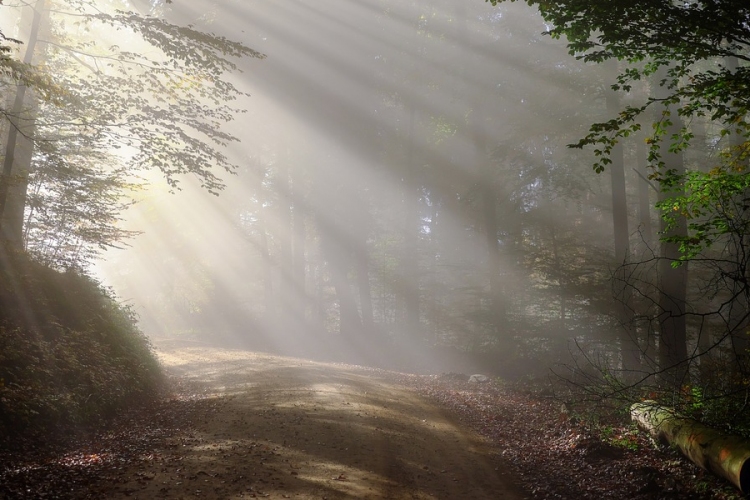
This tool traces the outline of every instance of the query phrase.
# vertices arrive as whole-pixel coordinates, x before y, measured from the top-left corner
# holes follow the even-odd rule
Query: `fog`
[[[155,7],[166,18],[242,42],[267,56],[236,61],[243,71],[228,78],[248,96],[231,105],[244,109],[227,128],[238,138],[225,152],[240,167],[235,175],[221,175],[226,188],[216,197],[201,189],[195,179],[183,177],[176,193],[155,173],[125,216],[124,227],[143,232],[121,250],[108,250],[94,272],[138,313],[143,330],[156,341],[197,342],[417,371],[481,371],[515,375],[562,361],[572,340],[607,340],[616,328],[609,277],[614,264],[610,179],[591,170],[592,153],[566,147],[584,135],[592,122],[608,118],[603,91],[611,82],[601,67],[587,66],[568,55],[564,42],[541,35],[546,25],[527,5],[459,1],[289,0],[175,2]],[[628,181],[635,186],[635,175],[628,170]],[[146,1],[134,6],[148,11]]]

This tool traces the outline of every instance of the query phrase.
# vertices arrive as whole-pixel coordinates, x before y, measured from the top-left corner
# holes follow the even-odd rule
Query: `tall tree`
[[[577,147],[592,146],[599,158],[593,165],[598,172],[611,164],[613,155],[621,140],[640,129],[639,118],[652,108],[657,108],[649,155],[661,193],[658,205],[667,221],[662,228],[660,323],[661,327],[660,358],[661,368],[672,372],[668,379],[675,385],[683,381],[687,359],[685,344],[685,294],[687,267],[679,265],[715,244],[722,244],[731,232],[741,239],[730,213],[723,210],[727,202],[742,191],[750,172],[740,168],[728,157],[708,174],[685,171],[680,156],[694,138],[683,122],[690,117],[707,117],[719,125],[723,135],[737,133],[747,143],[750,127],[745,119],[750,101],[750,67],[743,65],[733,68],[721,62],[733,57],[740,61],[750,61],[750,6],[741,0],[650,3],[609,0],[576,0],[553,2],[530,0],[552,27],[547,33],[554,37],[566,37],[570,53],[587,62],[601,62],[617,59],[628,64],[613,85],[613,90],[631,90],[634,82],[651,76],[658,91],[643,105],[625,106],[614,119],[592,125],[589,134],[577,143]],[[713,191],[714,181],[733,187],[729,190]],[[682,369],[672,371],[678,364]]]
[[[619,142],[612,147],[609,167],[611,175],[612,207],[614,238],[614,253],[616,269],[614,278],[616,302],[616,315],[618,323],[623,374],[626,378],[633,379],[640,368],[640,349],[638,345],[636,336],[633,331],[633,316],[632,291],[630,287],[626,286],[625,265],[630,258],[630,238],[625,176],[625,160],[623,144]],[[616,115],[621,108],[620,97],[613,89],[605,89],[606,110],[611,115]]]
[[[36,3],[39,16],[50,14],[49,39],[39,40],[34,29],[28,44],[27,59],[43,44],[46,60],[43,70],[53,72],[46,80],[55,80],[55,87],[35,86],[41,97],[52,94],[53,99],[45,98],[35,121],[36,138],[50,145],[44,153],[65,161],[62,153],[66,145],[85,142],[95,158],[103,152],[126,151],[123,155],[109,155],[129,174],[143,168],[159,169],[173,187],[177,188],[181,174],[194,174],[210,192],[215,192],[223,186],[216,169],[231,171],[236,167],[223,153],[222,147],[237,138],[221,129],[221,125],[233,119],[235,111],[228,103],[244,94],[222,78],[236,67],[233,58],[245,56],[263,57],[242,44],[152,17],[106,9],[95,2],[79,0],[58,5],[49,1]],[[10,131],[4,163],[4,180],[0,185],[0,221],[7,220],[2,215],[13,172],[18,127],[14,124]],[[128,33],[130,50],[97,41],[96,36],[111,29]],[[88,29],[73,33],[65,27],[71,16]],[[98,238],[86,242],[92,247],[108,244],[107,237],[101,233]],[[57,216],[71,224],[75,223],[68,212]],[[148,57],[137,48],[152,48]],[[7,113],[11,121],[18,113]],[[38,178],[60,179],[56,175]],[[41,159],[42,155],[35,152],[33,158]],[[23,97],[23,85],[17,94]],[[59,152],[51,149],[60,144]]]
[[[687,299],[688,264],[680,264],[680,241],[687,237],[687,220],[678,214],[671,221],[661,218],[660,231],[664,239],[660,247],[660,259],[658,267],[659,289],[659,330],[659,366],[665,378],[672,386],[679,387],[686,383],[688,370],[686,309]],[[657,172],[667,172],[670,177],[681,178],[686,171],[681,151],[673,151],[668,142],[661,142],[658,156],[652,155],[653,160],[658,162],[655,167]],[[683,128],[681,120],[673,106],[660,113],[656,121],[657,127],[664,129],[664,134],[668,137],[678,136]],[[681,194],[682,183],[660,182],[659,203],[669,203],[670,197]],[[657,83],[668,75],[666,69],[662,69],[656,73],[657,91],[656,99],[662,100],[667,98],[667,91]]]
[[[35,131],[35,115],[39,107],[35,104],[24,110],[28,85],[21,83],[16,88],[16,95],[9,115],[10,125],[5,146],[2,175],[0,179],[0,242],[10,242],[18,250],[21,246],[21,222],[23,218],[23,197],[17,194],[16,213],[8,216],[4,213],[9,193],[13,188],[18,193],[25,190],[30,167],[32,152],[32,142]],[[31,65],[39,38],[43,17],[47,17],[45,11],[46,0],[38,0],[33,7],[31,25],[23,59],[24,64]],[[17,146],[19,150],[18,158],[16,154]],[[14,166],[17,171],[14,179]],[[32,94],[31,101],[36,98]]]

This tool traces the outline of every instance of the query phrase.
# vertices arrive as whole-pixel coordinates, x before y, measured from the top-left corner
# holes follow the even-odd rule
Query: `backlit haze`
[[[513,3],[494,7],[479,0],[396,1],[386,0],[229,0],[212,2],[175,0],[168,5],[135,2],[133,8],[237,40],[268,57],[237,61],[243,72],[227,77],[249,96],[234,104],[244,110],[226,129],[239,138],[226,151],[239,168],[235,175],[221,174],[226,187],[218,198],[200,189],[191,178],[183,178],[176,194],[154,173],[125,216],[125,227],[143,232],[123,250],[108,250],[94,272],[139,314],[142,328],[150,337],[249,348],[313,358],[360,362],[402,369],[468,370],[482,367],[430,359],[449,349],[502,352],[506,345],[564,345],[570,338],[607,321],[600,308],[572,285],[597,281],[595,265],[605,274],[612,247],[609,178],[592,173],[590,153],[565,147],[585,133],[589,124],[606,116],[601,68],[587,67],[568,55],[563,43],[542,35],[546,25],[530,7]],[[564,275],[575,267],[578,277]]]

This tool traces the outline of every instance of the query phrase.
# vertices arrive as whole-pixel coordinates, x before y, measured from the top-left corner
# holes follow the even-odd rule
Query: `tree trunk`
[[[259,228],[260,248],[263,264],[264,305],[265,309],[264,313],[267,321],[272,322],[275,318],[274,305],[275,303],[273,295],[274,288],[273,283],[273,264],[271,260],[266,229],[261,222],[261,227]]]
[[[374,326],[374,320],[371,289],[369,275],[369,262],[366,244],[366,241],[361,241],[357,248],[355,258],[356,263],[357,285],[359,290],[359,294],[361,307],[362,324],[364,332],[372,333]]]
[[[555,269],[557,274],[558,290],[560,299],[559,322],[559,326],[562,331],[566,331],[567,329],[566,321],[567,315],[567,307],[565,291],[565,279],[562,267],[562,263],[560,257],[559,247],[556,233],[554,225],[549,227],[550,234],[553,258]]]
[[[736,368],[743,374],[747,374],[750,369],[750,288],[748,284],[748,275],[746,251],[750,246],[750,235],[745,234],[737,237],[743,240],[735,242],[735,255],[736,267],[734,271],[735,280],[732,292],[736,298],[731,305],[730,322],[730,333]],[[735,160],[736,171],[747,171],[748,163],[747,150],[749,142],[743,134],[733,133],[730,138],[731,155]],[[728,70],[735,72],[739,69],[738,57],[726,57],[726,65]],[[743,215],[746,221],[750,212],[746,208]],[[750,192],[746,191],[743,196],[746,201],[750,197]]]
[[[289,165],[290,159],[288,154],[283,154],[278,163],[277,172],[278,224],[276,228],[276,238],[279,248],[279,267],[280,273],[279,294],[277,295],[279,316],[279,327],[285,331],[296,326],[294,323],[298,316],[295,308],[296,304],[293,277],[294,268],[293,235],[294,231],[293,222],[291,193],[289,175]]]
[[[416,162],[415,111],[413,107],[409,110],[407,138],[407,151],[402,184],[403,190],[404,226],[402,231],[403,239],[400,262],[399,290],[402,297],[402,308],[401,328],[404,333],[412,338],[417,338],[420,334],[419,281],[418,260],[417,256],[418,246],[419,221],[418,206],[418,191],[416,183]]]
[[[687,261],[674,268],[681,255],[679,243],[662,241],[660,248],[660,257],[658,266],[659,282],[659,325],[660,329],[659,346],[659,366],[664,381],[676,388],[686,381],[688,373],[687,361],[686,304],[688,269]],[[682,154],[669,151],[672,136],[680,133],[682,122],[678,115],[677,110],[671,107],[669,117],[657,116],[658,121],[667,118],[672,121],[660,143],[660,154],[663,172],[673,171],[678,177],[686,173]],[[665,220],[661,218],[660,231],[662,238],[687,237],[687,220],[678,215],[675,227],[669,229]],[[657,86],[656,98],[667,98],[668,90]],[[661,68],[654,79],[658,82],[666,77],[666,69]],[[662,189],[659,193],[659,200],[663,201],[673,194],[679,195],[681,193],[666,193]]]
[[[624,156],[622,143],[618,142],[613,148],[610,157],[612,162],[610,166],[612,197],[612,207],[614,234],[614,246],[616,263],[621,266],[628,258],[630,253],[626,191],[624,168]],[[607,91],[606,99],[607,109],[610,114],[619,112],[620,106],[619,96],[613,91]]]
[[[653,225],[651,219],[651,201],[650,190],[657,191],[654,186],[648,179],[647,167],[648,153],[646,147],[645,136],[638,135],[636,141],[636,171],[638,178],[638,213],[640,240],[639,258],[650,260],[655,254],[656,250],[654,246]],[[638,341],[645,365],[658,358],[656,336],[648,324],[637,324],[638,332]],[[648,304],[652,303],[650,297]],[[641,314],[646,312],[641,310]]]
[[[291,188],[292,192],[291,198],[293,203],[292,223],[293,229],[292,234],[293,242],[293,260],[292,281],[294,285],[295,295],[298,302],[297,308],[300,322],[306,323],[308,319],[310,302],[307,290],[306,261],[306,227],[305,218],[306,216],[304,204],[298,183],[292,182]]]
[[[490,298],[489,305],[490,333],[496,339],[501,339],[505,322],[505,315],[502,285],[500,277],[501,266],[498,219],[497,215],[498,203],[494,180],[495,174],[489,162],[489,148],[487,144],[488,135],[486,131],[485,115],[481,101],[482,95],[475,93],[474,108],[473,113],[474,117],[472,130],[475,165],[479,185],[481,226],[484,230],[487,260],[487,274]]]
[[[18,208],[19,203],[25,204],[25,196],[16,200],[13,211],[6,213],[6,208],[10,192],[14,190],[18,194],[25,191],[25,186],[28,173],[18,169],[20,161],[30,163],[33,152],[33,143],[29,138],[33,134],[34,124],[34,116],[22,118],[25,113],[24,106],[27,90],[26,85],[17,85],[16,94],[9,118],[10,123],[5,151],[5,155],[0,183],[0,239],[18,249],[22,248],[22,233],[23,207]],[[37,0],[34,9],[32,23],[23,62],[28,65],[33,62],[34,52],[39,36],[43,12],[46,4],[46,0]],[[34,111],[36,106],[31,106]]]
[[[643,242],[648,248],[652,248],[653,242],[653,234],[650,210],[651,210],[650,193],[649,191],[652,187],[648,180],[647,170],[646,172],[648,154],[646,150],[644,140],[637,140],[636,152],[637,162],[637,173],[639,178],[638,187],[639,211],[638,209],[639,227]]]
[[[687,286],[687,262],[676,268],[671,264],[680,258],[679,243],[662,242],[658,268],[659,276],[659,306],[660,310],[659,321],[660,330],[659,345],[659,367],[664,373],[664,379],[674,387],[680,387],[686,380],[688,370],[686,365],[687,355],[687,342],[685,309]],[[661,232],[666,236],[686,234],[686,225],[683,218],[682,224],[672,231],[667,231],[666,224],[662,221]]]
[[[631,405],[631,418],[654,438],[676,447],[695,464],[728,480],[746,494],[750,491],[750,442],[739,437],[727,435],[717,430],[706,426],[694,420],[679,416],[673,410],[660,405],[652,400]]]
[[[500,278],[500,270],[501,266],[498,236],[497,205],[497,197],[489,178],[483,182],[482,194],[483,216],[488,259],[488,274],[490,289],[490,303],[491,333],[496,338],[500,338],[503,332],[502,327],[505,322],[505,310],[503,301],[502,284]]]
[[[33,92],[27,92],[28,112],[29,118],[19,118],[18,123],[23,133],[17,137],[13,170],[8,187],[7,199],[2,224],[3,240],[10,244],[11,248],[20,249],[24,248],[24,227],[29,177],[31,171],[34,148],[33,137],[36,133],[35,118],[38,112],[39,104]]]
[[[330,273],[332,282],[335,290],[339,308],[339,332],[342,336],[353,337],[359,334],[361,328],[361,324],[359,315],[353,295],[352,288],[347,275],[347,271],[344,267],[345,257],[340,255],[338,259],[330,259]]]
[[[615,302],[618,332],[623,376],[626,380],[631,379],[640,369],[640,350],[634,330],[632,299],[632,289],[628,286],[625,266],[630,257],[628,218],[624,162],[623,144],[619,142],[613,148],[610,158],[612,162],[610,166],[611,179],[615,266],[614,285]],[[620,98],[614,91],[608,90],[606,94],[606,106],[609,113],[613,114],[620,111]]]

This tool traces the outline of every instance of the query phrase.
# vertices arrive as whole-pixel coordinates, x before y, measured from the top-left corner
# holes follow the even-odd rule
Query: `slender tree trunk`
[[[372,333],[374,328],[372,297],[369,273],[369,261],[367,247],[366,235],[363,234],[357,247],[355,258],[357,279],[357,285],[359,292],[361,310],[362,324],[364,332]]]
[[[265,315],[267,320],[271,321],[275,315],[274,310],[274,293],[272,265],[269,249],[267,232],[265,228],[261,227],[259,232],[260,244],[260,249],[264,265],[263,266],[264,303],[265,305]]]
[[[500,277],[501,262],[498,235],[497,206],[497,197],[490,182],[485,182],[482,191],[483,218],[488,258],[488,273],[490,289],[490,312],[492,335],[498,339],[502,333],[505,314],[502,285]]]
[[[685,308],[686,304],[687,278],[688,266],[686,262],[678,267],[671,266],[680,256],[679,243],[662,242],[658,267],[660,296],[659,301],[660,312],[659,321],[660,328],[659,347],[659,365],[661,370],[665,370],[665,380],[677,388],[686,381],[687,369],[685,363],[687,359],[687,343]],[[678,235],[683,236],[686,232],[686,224],[684,218],[677,228],[668,230],[664,221],[661,225],[661,233],[667,236]]]
[[[335,290],[339,308],[339,333],[343,336],[352,337],[359,334],[361,330],[361,323],[357,307],[348,275],[349,264],[351,260],[346,249],[342,247],[339,242],[329,242],[334,247],[330,249],[330,256],[329,260],[331,280]]]
[[[293,258],[294,268],[292,273],[295,292],[299,302],[298,307],[300,310],[298,312],[301,322],[306,323],[309,318],[310,303],[307,284],[306,261],[306,213],[299,186],[293,183],[292,187],[293,211],[292,217],[293,231]]]
[[[639,231],[641,240],[639,244],[640,248],[639,255],[642,255],[645,259],[649,259],[656,254],[655,242],[653,234],[653,225],[651,219],[651,202],[650,189],[658,192],[648,179],[647,166],[648,153],[646,147],[645,136],[637,136],[636,145],[636,171],[638,178],[638,209]],[[645,325],[641,322],[638,326],[638,340],[645,364],[653,364],[652,360],[657,360],[657,338],[647,321]]]
[[[417,167],[415,149],[416,145],[415,122],[415,111],[413,107],[409,111],[407,139],[408,143],[402,184],[403,188],[403,200],[404,214],[403,241],[400,260],[400,278],[399,289],[402,296],[402,306],[403,310],[402,327],[403,332],[413,338],[419,337],[420,331],[420,292],[418,262],[417,254],[418,248],[419,217],[418,210],[418,192],[416,180],[416,173]]]
[[[310,258],[311,274],[314,290],[311,297],[311,324],[321,331],[325,331],[325,323],[326,309],[324,301],[324,290],[325,286],[324,279],[324,253],[322,247],[322,242],[319,238],[316,248],[317,256]]]
[[[289,201],[290,247],[290,258],[288,274],[288,299],[289,315],[295,321],[294,328],[305,328],[308,318],[308,311],[310,304],[309,296],[307,292],[306,263],[306,206],[302,190],[301,176],[298,167],[295,161],[295,168],[288,168],[286,188],[288,191],[286,196]]]
[[[487,145],[487,134],[485,128],[485,116],[480,98],[474,101],[474,122],[472,131],[478,175],[481,210],[481,221],[484,231],[487,260],[487,273],[490,298],[489,305],[490,309],[489,313],[491,334],[494,338],[498,339],[502,336],[505,316],[502,285],[500,277],[501,266],[498,219],[497,214],[498,203],[494,178],[495,174],[489,163],[489,149]]]
[[[658,266],[659,282],[659,306],[660,310],[659,321],[660,330],[659,345],[659,367],[663,372],[662,380],[676,388],[685,383],[688,375],[687,358],[686,303],[688,272],[688,263],[673,267],[681,256],[679,243],[662,241],[660,248],[660,258]],[[678,115],[677,110],[672,108],[669,117],[671,123],[661,141],[660,150],[663,172],[672,171],[679,176],[686,173],[682,154],[669,151],[672,136],[680,133],[682,122]],[[685,218],[678,216],[675,227],[669,229],[662,217],[660,225],[660,232],[665,239],[673,236],[682,237],[687,236],[687,222]],[[657,98],[666,98],[668,91],[660,87],[656,87]],[[662,68],[657,74],[655,80],[659,82],[666,77],[666,69]],[[660,202],[666,199],[673,193],[665,193],[662,189],[659,194]],[[662,120],[661,114],[657,119]]]
[[[614,231],[614,246],[616,263],[620,265],[626,262],[630,253],[626,188],[624,169],[624,157],[622,143],[618,142],[613,148],[610,158],[612,162],[610,166],[611,178],[613,223]],[[607,91],[607,108],[610,113],[615,113],[619,111],[620,105],[619,97],[612,91]]]
[[[637,162],[637,173],[639,178],[638,187],[639,210],[638,211],[640,233],[643,241],[647,247],[652,248],[654,243],[650,209],[651,211],[650,190],[652,187],[648,180],[647,167],[647,153],[644,140],[637,140],[636,152]]]
[[[285,154],[280,160],[277,168],[278,184],[278,218],[279,222],[276,233],[276,237],[279,247],[279,258],[280,280],[278,297],[279,326],[286,330],[293,327],[297,315],[295,309],[295,292],[293,279],[294,265],[293,240],[294,229],[293,224],[292,205],[289,175],[289,155]]]
[[[5,210],[2,224],[3,238],[12,247],[20,250],[24,248],[24,226],[25,220],[24,216],[26,207],[29,176],[31,171],[34,148],[33,137],[36,131],[35,120],[39,108],[39,104],[33,92],[27,92],[28,112],[28,118],[18,120],[23,134],[17,136],[13,172],[9,183]]]
[[[21,192],[25,192],[25,185],[27,181],[28,165],[25,172],[18,166],[26,162],[30,165],[33,148],[33,142],[29,139],[34,133],[34,117],[29,115],[24,108],[26,99],[27,89],[26,85],[17,85],[16,94],[9,118],[10,122],[5,152],[2,174],[0,178],[0,239],[18,249],[22,249],[22,235],[23,207],[18,207],[19,202],[25,204],[25,197],[20,196]],[[46,4],[46,0],[37,0],[34,9],[32,23],[24,57],[24,64],[31,64],[41,28],[43,12]],[[6,213],[8,202],[9,194],[15,187],[18,194],[14,209]],[[32,111],[35,112],[36,106],[32,106]]]
[[[617,266],[614,277],[614,291],[616,299],[616,313],[617,317],[623,375],[625,379],[631,379],[640,368],[640,350],[634,330],[632,299],[632,289],[628,286],[625,266],[630,257],[628,218],[623,147],[620,141],[613,148],[610,158],[612,162],[610,166],[611,178],[615,265]],[[606,105],[608,111],[611,115],[620,111],[620,98],[614,91],[608,90],[606,94]]]
[[[704,173],[708,173],[714,164],[709,152],[713,148],[708,145],[708,136],[705,119],[696,118],[691,121],[691,132],[694,136],[692,147],[692,154],[696,164],[696,169]],[[711,327],[700,326],[697,335],[697,345],[700,356],[699,363],[699,376],[702,383],[710,385],[715,378],[713,364],[711,360],[714,354],[713,348],[715,344],[714,336],[715,330]]]
[[[555,264],[555,268],[557,275],[558,288],[560,300],[559,319],[559,328],[562,332],[567,330],[566,320],[567,316],[567,308],[565,286],[565,281],[559,249],[557,236],[554,225],[549,227],[553,256],[553,260]]]

